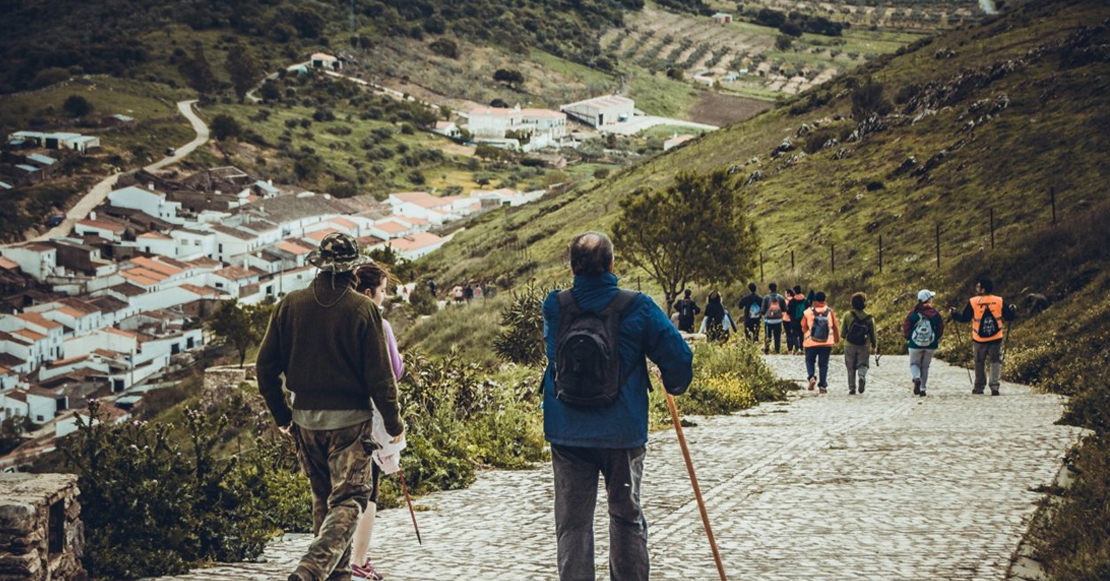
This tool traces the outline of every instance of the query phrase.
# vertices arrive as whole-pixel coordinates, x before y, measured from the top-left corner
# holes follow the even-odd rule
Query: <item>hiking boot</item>
[[[824,387],[820,387],[819,390],[819,394],[825,394],[827,393],[827,389]]]
[[[913,395],[917,396],[921,395],[922,391],[921,386],[921,382],[920,378],[913,378]]]
[[[921,389],[918,394],[918,395],[922,397],[926,397],[926,391],[923,389]]]
[[[813,391],[816,385],[816,381],[817,381],[815,377],[811,377],[810,379],[809,377],[808,389],[809,391]]]
[[[970,392],[974,395],[980,395],[984,394],[984,388],[980,387],[976,388],[973,388],[972,392]]]
[[[991,395],[994,396],[998,396],[1000,395],[1000,391],[997,389],[992,389],[991,391]]]
[[[861,378],[860,380],[859,378],[859,383],[858,390],[859,394],[863,394],[865,390],[866,380]]]
[[[848,395],[856,395],[856,391],[850,389],[848,393]]]
[[[368,561],[361,566],[352,564],[351,567],[351,574],[353,579],[361,579],[371,581],[380,581],[384,580],[384,576],[375,570],[371,563]]]

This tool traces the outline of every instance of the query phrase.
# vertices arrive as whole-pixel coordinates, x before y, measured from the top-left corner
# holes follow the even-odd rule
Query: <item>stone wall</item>
[[[253,365],[247,365],[242,368],[235,366],[225,366],[213,367],[205,369],[202,394],[205,401],[222,401],[238,390],[240,385],[255,378],[255,369]]]
[[[84,543],[83,525],[80,519],[80,506],[78,502],[77,476],[66,474],[37,474],[11,473],[0,475],[0,581],[83,581],[88,578],[81,562]]]

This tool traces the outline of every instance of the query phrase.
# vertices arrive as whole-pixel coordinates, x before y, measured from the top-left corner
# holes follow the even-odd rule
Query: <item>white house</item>
[[[267,273],[252,268],[237,266],[229,266],[229,267],[216,271],[208,275],[207,285],[229,294],[233,297],[239,297],[242,288],[259,282],[262,275]]]
[[[455,196],[436,197],[426,192],[407,192],[390,194],[387,200],[393,210],[394,215],[424,219],[436,225],[455,220],[472,213],[480,209],[480,200]]]
[[[56,272],[57,268],[57,249],[37,241],[18,245],[0,248],[0,255],[18,264],[22,271],[41,282]]]
[[[82,236],[89,235],[97,236],[106,240],[117,242],[121,241],[126,228],[121,224],[105,220],[95,220],[95,214],[88,219],[81,220],[76,223],[74,229],[77,234]]]
[[[144,252],[169,257],[177,257],[178,247],[177,241],[173,237],[157,232],[146,232],[136,237],[137,246]]]
[[[435,251],[441,247],[448,240],[428,232],[417,232],[405,236],[389,240],[387,244],[400,254],[403,258],[414,260]]]
[[[369,234],[376,237],[384,240],[388,240],[406,235],[417,230],[406,220],[399,217],[389,217],[375,222],[369,229]]]
[[[435,125],[431,130],[431,132],[450,138],[457,138],[461,135],[461,131],[455,122],[448,121],[437,121]]]
[[[61,438],[78,431],[79,420],[85,426],[97,425],[102,421],[98,418],[92,418],[87,410],[82,409],[73,412],[58,420],[55,424],[55,438]],[[99,412],[109,424],[119,424],[127,421],[131,417],[128,412],[112,405],[102,405]]]
[[[733,22],[733,17],[731,13],[718,12],[713,15],[712,19],[714,23],[720,25],[729,24]]]
[[[83,154],[89,150],[100,147],[100,141],[98,137],[66,132],[47,133],[31,131],[17,131],[9,136],[9,143],[29,142],[48,149],[67,149],[77,151]]]
[[[635,102],[631,99],[617,95],[611,95],[593,98],[561,106],[560,110],[579,121],[595,127],[601,127],[625,121],[633,117],[635,109]]]
[[[174,240],[175,250],[174,258],[187,261],[202,257],[215,257],[217,246],[215,232],[191,228],[180,228],[169,231],[170,237]]]
[[[38,313],[50,320],[61,324],[76,333],[88,332],[106,325],[105,319],[99,308],[81,299],[73,297],[29,307],[25,311]]]
[[[0,365],[0,393],[13,389],[19,385],[20,381],[20,377],[18,372]]]
[[[28,312],[15,315],[0,315],[0,331],[4,332],[0,340],[8,346],[0,347],[4,352],[28,361],[31,368],[35,369],[47,361],[63,358],[64,326],[45,317],[39,313]]]
[[[520,147],[529,151],[557,144],[566,134],[567,115],[562,112],[543,109],[522,109],[518,106],[511,109],[490,107],[486,106],[471,110],[468,115],[468,129],[477,141],[488,140],[492,143],[497,144],[506,139],[516,139],[520,142],[528,141]],[[508,134],[515,131],[514,135]]]
[[[179,202],[168,202],[165,194],[155,192],[136,186],[129,186],[124,188],[110,192],[108,198],[111,205],[120,208],[137,210],[156,218],[175,224],[181,224],[186,221],[182,218],[178,217],[178,213],[183,205]]]
[[[342,67],[342,62],[336,57],[332,55],[324,53],[314,53],[309,60],[312,68],[322,69],[334,71],[339,71]]]

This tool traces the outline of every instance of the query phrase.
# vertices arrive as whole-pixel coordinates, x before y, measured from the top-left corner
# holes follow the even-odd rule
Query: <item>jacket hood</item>
[[[936,308],[931,305],[918,304],[915,308],[915,312],[919,313],[927,317],[932,317],[935,315],[939,314],[939,312]]]

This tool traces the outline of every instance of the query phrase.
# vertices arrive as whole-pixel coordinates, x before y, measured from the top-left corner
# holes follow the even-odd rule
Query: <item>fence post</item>
[[[994,212],[993,207],[989,210],[990,220],[990,240],[992,251],[995,247],[995,229]]]
[[[760,282],[764,282],[764,256],[763,252],[760,252]]]
[[[878,242],[878,256],[879,268],[881,274],[883,271],[883,242],[882,235],[879,235]]]
[[[936,225],[936,264],[938,269],[940,269],[941,261],[941,248],[940,244],[941,224],[938,222]]]
[[[795,254],[794,250],[790,250],[791,264],[791,268],[792,274],[796,275],[795,260]]]
[[[1057,224],[1056,196],[1054,187],[1050,187],[1050,198],[1052,210],[1052,220],[1053,226]]]
[[[835,274],[835,244],[830,245],[830,254],[831,268],[831,272]]]
[[[637,288],[638,292],[641,291],[642,291],[641,284],[641,280],[639,276],[638,275],[636,280],[637,282]]]

